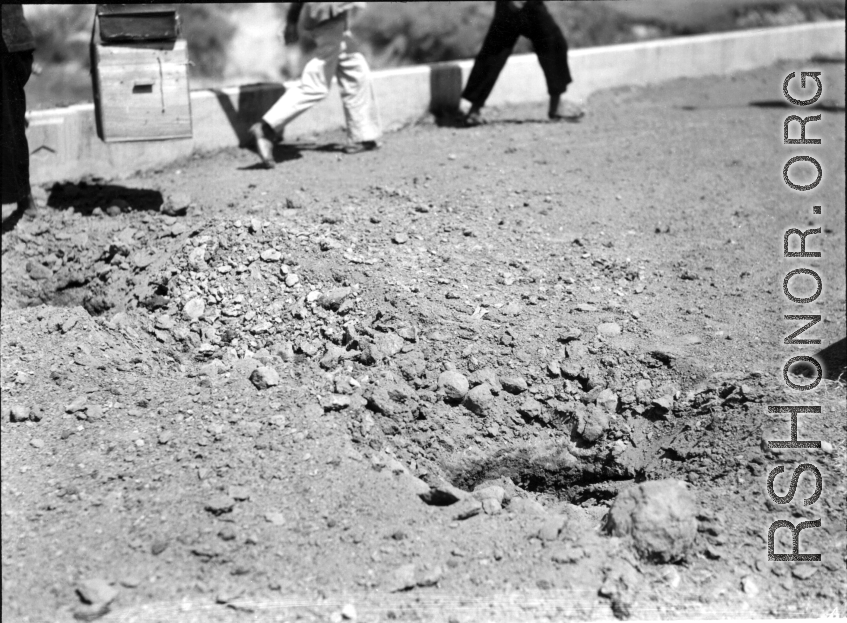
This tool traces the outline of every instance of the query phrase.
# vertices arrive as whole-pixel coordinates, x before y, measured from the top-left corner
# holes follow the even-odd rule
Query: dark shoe
[[[273,169],[276,165],[273,156],[273,142],[268,138],[267,125],[265,122],[258,122],[252,126],[249,130],[252,140],[257,152],[261,159],[264,166],[269,169]]]
[[[480,112],[474,112],[476,111],[467,113],[464,119],[464,123],[465,127],[476,127],[482,125],[486,123]]]
[[[350,155],[361,153],[365,151],[371,151],[379,149],[382,146],[376,141],[365,141],[346,145],[343,149],[343,153]]]
[[[550,120],[554,121],[579,122],[585,115],[585,110],[580,106],[572,102],[564,101],[558,106],[556,111],[548,115]]]

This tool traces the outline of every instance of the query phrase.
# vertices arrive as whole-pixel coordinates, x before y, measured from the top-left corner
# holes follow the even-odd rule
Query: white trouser
[[[262,118],[278,133],[291,121],[327,96],[329,92],[333,75],[337,78],[340,88],[349,139],[354,142],[375,141],[381,136],[380,122],[372,85],[370,70],[363,54],[347,51],[353,44],[346,13],[337,17],[320,23],[311,33],[317,45],[316,56],[305,67],[299,82],[285,93]]]

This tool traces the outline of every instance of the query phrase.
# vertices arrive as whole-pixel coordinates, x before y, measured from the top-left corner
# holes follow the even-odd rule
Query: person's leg
[[[284,93],[282,97],[263,115],[261,122],[254,125],[250,130],[264,164],[269,167],[273,167],[272,144],[286,125],[327,96],[329,92],[332,78],[335,73],[343,39],[344,21],[342,15],[340,19],[332,19],[318,25],[312,32],[317,47],[314,58],[307,63],[298,82]]]
[[[19,208],[28,208],[31,195],[29,177],[29,152],[26,134],[26,107],[25,86],[32,72],[33,55],[31,51],[2,54],[2,93],[0,99],[2,122],[2,137],[0,141],[2,145],[2,202],[4,206],[14,204]]]
[[[348,136],[351,142],[365,149],[372,149],[377,147],[376,141],[382,136],[380,120],[372,83],[371,74],[367,61],[362,54],[355,51],[354,43],[348,31],[342,44],[343,50],[339,57],[336,73],[339,84],[346,121]],[[351,145],[351,151],[358,150],[355,145]]]
[[[522,34],[531,40],[546,79],[550,101],[548,116],[552,119],[564,118],[573,119],[582,116],[582,111],[572,110],[566,113],[560,111],[561,95],[566,92],[568,86],[572,81],[567,58],[568,48],[564,35],[542,2],[531,0],[524,6],[522,14]]]
[[[472,124],[479,120],[479,112],[484,105],[494,86],[498,77],[510,55],[519,35],[518,11],[514,10],[508,2],[496,2],[494,17],[476,59],[467,83],[461,97],[472,104],[467,120]]]

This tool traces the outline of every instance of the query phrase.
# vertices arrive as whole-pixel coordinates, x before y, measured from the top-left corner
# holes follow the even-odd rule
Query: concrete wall
[[[242,144],[247,128],[263,114],[284,91],[284,85],[266,84],[191,92],[193,139],[182,140],[105,144],[97,138],[92,104],[29,113],[28,135],[31,153],[31,177],[34,185],[91,176],[110,178],[126,177],[136,171],[159,167],[196,152],[211,151]],[[583,100],[596,90],[627,85],[644,85],[685,77],[719,75],[766,66],[783,59],[807,60],[817,56],[845,58],[845,21],[836,21],[777,28],[725,33],[574,50],[569,55],[574,82],[567,95]],[[470,60],[374,72],[374,83],[384,129],[393,130],[418,119],[434,110],[455,108],[474,61]],[[543,75],[534,55],[515,55],[508,61],[488,102],[489,106],[546,101],[547,95]],[[286,130],[286,140],[343,127],[344,119],[339,97],[331,96],[292,123]]]

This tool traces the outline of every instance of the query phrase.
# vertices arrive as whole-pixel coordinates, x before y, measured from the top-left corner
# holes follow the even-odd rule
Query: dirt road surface
[[[783,63],[757,72],[597,93],[581,124],[547,124],[542,105],[491,110],[488,125],[468,130],[422,123],[387,136],[382,150],[351,157],[340,153],[341,132],[278,148],[276,170],[259,170],[255,154],[240,149],[205,155],[124,180],[92,180],[40,190],[47,207],[26,216],[2,238],[2,607],[3,621],[469,621],[822,616],[845,604],[845,399],[844,62]],[[782,338],[795,328],[782,314],[812,312],[788,305],[780,289],[790,264],[780,260],[785,229],[823,227],[807,246],[824,254],[807,260],[823,277],[815,346],[785,347]],[[808,127],[824,144],[796,151],[782,144],[782,79],[801,69],[823,71],[822,121]],[[767,529],[776,519],[817,520],[822,527],[802,531],[801,551],[822,553],[821,562],[768,563]],[[820,352],[828,373],[811,398],[786,391],[780,370],[788,356]],[[790,435],[789,415],[767,415],[766,404],[820,403],[820,415],[800,415],[799,439],[823,440],[816,450],[766,450],[764,442]],[[824,166],[824,181],[810,194],[793,193],[782,183],[782,166],[793,153],[813,153]],[[774,488],[785,493],[793,467],[805,460],[820,468],[824,489],[810,507],[814,482],[806,472],[790,505],[776,505],[766,494],[768,472],[786,466]],[[776,550],[790,550],[790,530],[779,531]],[[815,284],[797,279],[795,293],[810,294]]]

